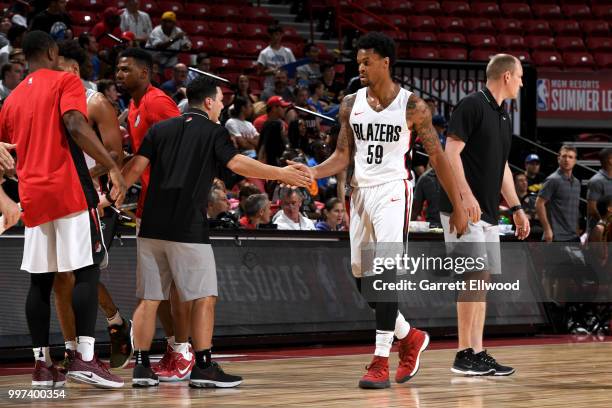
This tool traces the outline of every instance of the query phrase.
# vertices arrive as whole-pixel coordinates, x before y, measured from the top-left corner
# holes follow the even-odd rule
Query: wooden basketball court
[[[60,400],[24,399],[17,401],[8,399],[8,389],[30,389],[30,374],[0,376],[0,406],[20,406],[31,404],[36,406],[73,407],[125,406],[142,407],[279,406],[345,406],[440,408],[457,407],[461,408],[554,407],[612,407],[612,342],[590,342],[584,343],[514,345],[488,348],[490,352],[501,362],[516,366],[518,372],[512,377],[463,377],[452,375],[449,370],[455,351],[451,349],[434,349],[423,353],[421,369],[417,376],[405,384],[393,384],[389,390],[361,390],[356,385],[370,358],[369,354],[342,354],[341,347],[326,357],[325,349],[320,349],[319,356],[297,357],[280,353],[264,356],[250,353],[242,357],[221,359],[222,367],[232,374],[242,375],[245,379],[243,385],[234,389],[190,389],[186,383],[162,383],[159,387],[147,389],[133,389],[130,385],[131,370],[118,371],[126,379],[126,387],[120,390],[102,390],[71,383],[65,388],[66,398]],[[393,377],[397,363],[397,352],[390,358]]]

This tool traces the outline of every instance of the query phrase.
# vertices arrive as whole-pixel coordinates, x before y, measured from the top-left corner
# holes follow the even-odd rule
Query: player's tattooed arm
[[[356,94],[351,94],[343,98],[339,112],[340,130],[335,151],[327,160],[311,169],[312,178],[323,178],[336,175],[345,169],[350,163],[355,147],[354,135],[349,121],[351,112],[356,99]]]

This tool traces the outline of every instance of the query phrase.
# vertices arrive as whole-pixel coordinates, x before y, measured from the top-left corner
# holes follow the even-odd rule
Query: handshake
[[[294,188],[299,187],[310,187],[314,180],[317,178],[314,170],[305,164],[287,160],[287,166],[280,169],[280,174],[278,179],[281,183],[281,186]]]

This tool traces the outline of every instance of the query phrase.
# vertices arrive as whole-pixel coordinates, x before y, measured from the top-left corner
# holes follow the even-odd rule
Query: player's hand
[[[127,189],[125,181],[122,175],[120,170],[115,166],[109,173],[113,186],[110,194],[116,205],[118,208],[123,203]]]
[[[553,238],[553,232],[551,228],[550,227],[544,230],[544,238],[545,242],[552,242]]]
[[[528,218],[524,211],[525,210],[518,210],[513,213],[513,220],[516,228],[515,235],[519,240],[523,240],[529,236],[530,232],[530,223]]]
[[[450,216],[449,222],[450,234],[456,232],[458,238],[459,237],[467,232],[469,227],[468,223],[469,221],[466,211],[462,208],[453,211]]]
[[[289,160],[287,160],[287,164],[290,165],[298,165],[302,171],[306,172],[310,178],[310,183],[311,183],[317,179],[314,169],[310,167],[303,163],[300,163]]]
[[[4,216],[4,225],[2,226],[4,230],[8,229],[15,225],[18,221],[21,215],[21,210],[19,207],[19,205],[9,198],[5,200],[0,200],[0,211]]]
[[[309,187],[311,184],[311,178],[308,172],[304,170],[305,165],[298,163],[289,165],[281,169],[281,176],[278,180],[287,185],[297,187]]]
[[[466,194],[462,194],[462,200],[463,206],[467,214],[469,221],[475,224],[480,221],[481,217],[481,209],[479,203],[471,192]]]
[[[13,169],[15,164],[14,160],[9,151],[15,148],[16,146],[15,144],[1,143],[0,141],[0,170],[7,171]]]
[[[280,186],[282,187],[286,187],[294,189],[298,187],[310,187],[312,183],[315,179],[313,176],[312,168],[311,168],[306,165],[302,163],[294,162],[290,160],[285,161],[289,165],[286,167],[294,166],[300,170],[309,177],[309,181],[307,185],[303,186],[301,185],[297,185],[286,182],[282,180]]]

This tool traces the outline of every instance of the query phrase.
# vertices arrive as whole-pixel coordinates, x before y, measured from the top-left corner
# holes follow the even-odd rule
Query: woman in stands
[[[328,200],[323,211],[323,218],[321,221],[317,222],[315,226],[318,231],[340,231],[344,230],[343,220],[344,218],[344,205],[342,201],[335,197]]]

